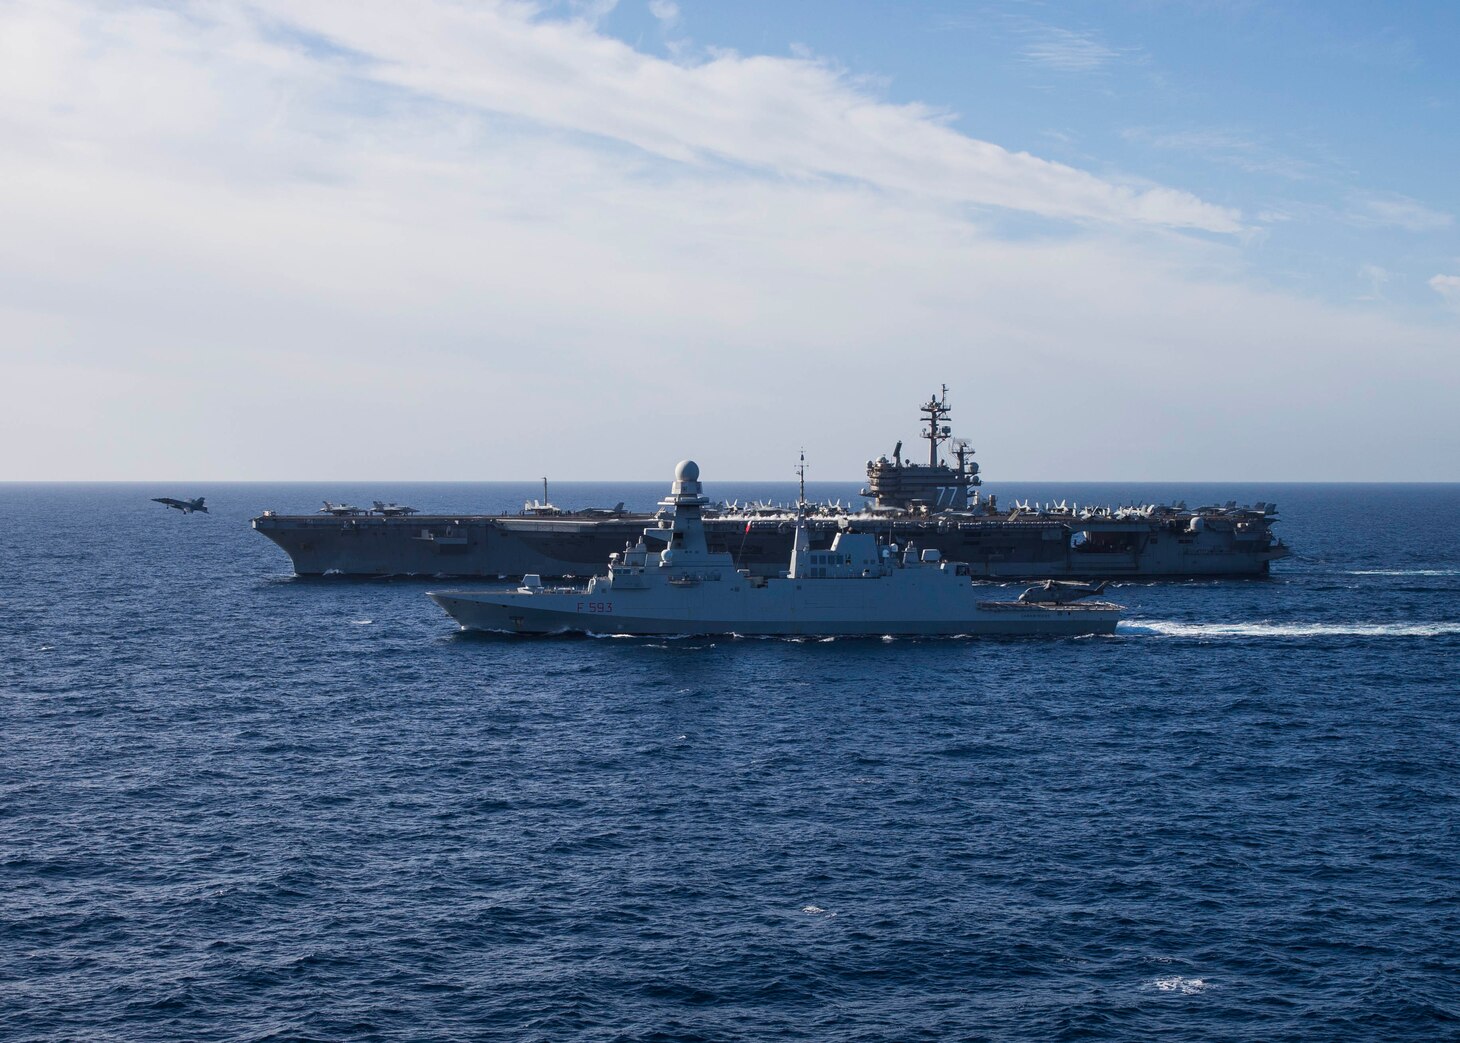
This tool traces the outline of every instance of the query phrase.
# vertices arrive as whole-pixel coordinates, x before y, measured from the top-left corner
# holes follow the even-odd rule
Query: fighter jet
[[[386,503],[375,499],[372,506],[375,512],[385,516],[406,516],[419,512],[415,507],[400,505],[394,502]]]
[[[194,512],[209,513],[204,501],[204,497],[188,500],[178,499],[170,497],[153,498],[153,502],[158,502],[169,508],[179,509],[183,514],[189,514]]]
[[[353,505],[345,504],[336,504],[326,500],[318,513],[327,513],[338,517],[342,516],[355,515],[361,513],[361,509]]]
[[[1037,603],[1066,604],[1088,597],[1097,596],[1105,591],[1108,582],[1102,582],[1094,586],[1068,581],[1046,580],[1044,582],[1026,589],[1017,599],[1020,603],[1029,604]]]
[[[621,501],[611,508],[591,507],[584,508],[577,513],[592,518],[616,518],[626,514],[625,503]]]

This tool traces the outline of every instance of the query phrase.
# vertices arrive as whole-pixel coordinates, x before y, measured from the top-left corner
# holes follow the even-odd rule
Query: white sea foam
[[[1170,992],[1182,995],[1194,995],[1208,990],[1213,985],[1203,979],[1177,976],[1170,976],[1156,979],[1150,983],[1156,989],[1165,992]]]
[[[824,909],[815,905],[808,905],[803,907],[801,911],[808,914],[818,914],[824,912]]]
[[[360,619],[352,620],[352,624],[361,626],[366,625],[372,625],[374,621],[368,618],[366,619]]]
[[[1370,570],[1352,570],[1347,574],[1362,576],[1388,576],[1449,577],[1460,576],[1460,569],[1374,569]]]
[[[1303,622],[1277,623],[1265,621],[1246,623],[1186,623],[1156,620],[1133,620],[1119,624],[1118,632],[1125,635],[1149,635],[1196,639],[1231,638],[1358,637],[1431,637],[1460,635],[1460,622],[1428,622],[1382,623],[1351,622],[1335,623]]]

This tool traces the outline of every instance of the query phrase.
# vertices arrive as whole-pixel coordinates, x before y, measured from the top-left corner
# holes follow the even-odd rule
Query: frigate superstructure
[[[982,477],[968,442],[953,437],[946,386],[921,407],[926,463],[904,458],[900,441],[892,453],[867,462],[866,506],[738,504],[705,508],[703,526],[709,550],[732,555],[738,567],[769,576],[785,566],[799,518],[816,546],[828,546],[839,532],[871,533],[902,545],[915,543],[968,566],[973,576],[1003,579],[1170,579],[1262,576],[1290,551],[1273,531],[1278,509],[1268,502],[1242,507],[1234,502],[1191,508],[1183,504],[1086,505],[1015,500],[1005,505],[981,493]],[[374,511],[329,503],[316,515],[292,515],[266,511],[251,524],[287,552],[298,575],[405,576],[489,578],[537,575],[552,578],[592,576],[611,553],[634,539],[656,514],[613,508],[565,509],[548,502],[545,486],[543,500],[527,502],[520,514],[444,514]]]
[[[668,518],[642,531],[636,544],[610,556],[606,574],[592,576],[585,586],[548,587],[534,574],[515,590],[447,590],[428,595],[464,628],[522,634],[577,632],[636,635],[849,636],[975,636],[1008,635],[1076,636],[1114,633],[1121,615],[1120,607],[1106,602],[1077,602],[1075,598],[1001,601],[984,600],[967,564],[944,560],[936,550],[883,544],[873,533],[837,532],[828,550],[814,550],[804,516],[797,518],[787,568],[770,578],[736,567],[731,555],[708,548],[702,511],[710,502],[704,497],[697,464],[686,459],[677,466],[671,493],[661,504]]]

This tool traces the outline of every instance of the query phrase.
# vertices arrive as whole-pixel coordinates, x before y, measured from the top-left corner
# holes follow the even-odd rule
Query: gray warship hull
[[[848,606],[844,590],[817,591],[814,584],[806,584],[794,611],[778,617],[759,606],[756,600],[771,600],[761,592],[748,588],[729,606],[723,598],[686,598],[670,612],[635,614],[632,609],[618,608],[612,616],[595,615],[589,606],[606,604],[587,593],[522,595],[512,592],[434,591],[429,596],[464,628],[488,632],[543,635],[571,633],[650,636],[732,635],[750,637],[807,637],[858,636],[944,637],[1019,636],[1065,637],[1115,633],[1120,616],[1118,607],[1102,603],[1063,605],[1029,605],[995,602],[923,604],[920,619],[901,614],[878,617]]]
[[[1268,517],[1251,512],[1235,516],[1186,514],[1130,520],[1014,513],[982,517],[826,517],[807,520],[816,544],[828,545],[837,531],[869,532],[897,543],[937,549],[945,558],[967,564],[973,576],[992,579],[1175,579],[1201,577],[1261,577],[1289,550],[1274,539]],[[298,575],[459,577],[496,579],[535,573],[549,578],[589,577],[655,518],[646,514],[606,518],[534,518],[512,515],[386,517],[373,514],[347,518],[266,514],[253,520],[253,527],[286,551]],[[730,554],[739,566],[764,575],[783,567],[792,545],[792,526],[784,519],[759,520],[733,516],[705,519],[706,538],[713,550]]]

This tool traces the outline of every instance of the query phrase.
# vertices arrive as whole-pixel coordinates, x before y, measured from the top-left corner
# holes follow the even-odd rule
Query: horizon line
[[[0,486],[41,485],[273,485],[369,484],[400,485],[539,485],[543,477],[518,479],[387,479],[383,478],[237,479],[168,478],[146,479],[73,478],[63,479],[0,479]],[[1460,485],[1460,478],[1440,479],[1386,479],[1364,480],[1257,478],[1210,479],[1128,478],[1011,478],[987,482],[978,488],[1004,484],[1124,484],[1205,485],[1261,484],[1307,485]],[[662,486],[668,483],[661,479],[549,479],[549,484],[628,484]],[[761,483],[795,485],[798,479],[728,478],[702,481],[702,485]],[[851,479],[808,479],[806,485],[865,483],[865,478]]]

